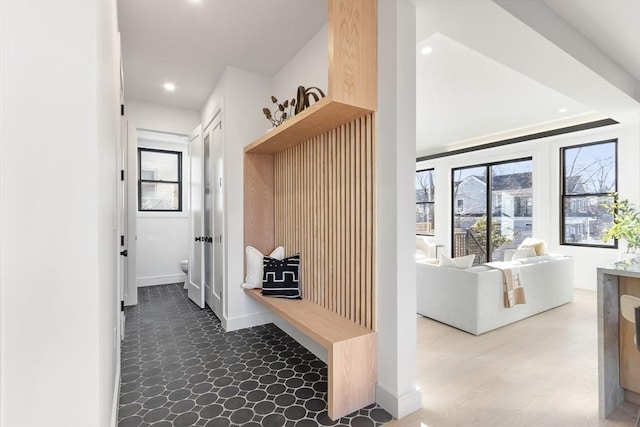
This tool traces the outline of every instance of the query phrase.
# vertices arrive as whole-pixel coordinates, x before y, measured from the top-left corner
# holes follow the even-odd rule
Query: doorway
[[[189,184],[188,137],[183,132],[166,129],[152,129],[137,123],[128,122],[127,168],[126,169],[127,233],[123,240],[126,244],[128,264],[127,279],[124,295],[125,306],[137,304],[137,295],[138,287],[177,283],[186,280],[180,266],[181,261],[188,259],[189,218],[188,211],[189,201],[188,188]]]

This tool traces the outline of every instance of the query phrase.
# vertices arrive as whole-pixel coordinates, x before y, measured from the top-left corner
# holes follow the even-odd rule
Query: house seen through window
[[[531,237],[533,213],[532,170],[533,162],[529,158],[504,162],[452,169],[452,209],[453,213],[452,230],[452,255],[456,257],[472,254],[476,255],[474,263],[479,264],[491,261],[503,261],[504,249],[515,249],[526,237]]]
[[[617,185],[617,142],[613,140],[561,148],[562,168],[561,243],[565,245],[593,246],[604,247],[617,247],[617,241],[602,242],[603,229],[611,226],[613,218],[602,205],[606,203],[611,203],[613,198],[611,193],[616,191]]]
[[[172,151],[144,148],[138,148],[139,177],[138,186],[138,211],[182,211],[182,153],[178,151]]]
[[[434,200],[435,188],[434,169],[421,170],[416,172],[416,234],[423,235],[434,235]]]

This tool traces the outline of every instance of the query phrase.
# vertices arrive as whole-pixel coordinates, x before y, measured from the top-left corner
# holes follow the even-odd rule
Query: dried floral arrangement
[[[286,100],[282,103],[278,103],[276,96],[271,96],[271,101],[276,105],[276,109],[273,113],[266,107],[262,110],[267,119],[270,121],[273,127],[277,127],[289,118],[292,117],[295,110],[296,103],[296,99]]]
[[[271,100],[276,106],[275,111],[272,113],[270,109],[266,107],[262,110],[265,116],[275,128],[294,115],[299,113],[311,105],[312,101],[315,102],[319,101],[325,95],[321,89],[314,87],[305,88],[304,86],[299,86],[297,89],[296,98],[279,103],[275,96],[271,96]]]
[[[297,114],[305,109],[311,105],[311,99],[313,99],[313,102],[317,102],[326,95],[324,93],[320,88],[316,87],[312,87],[306,88],[303,86],[299,86],[297,89],[297,93],[296,97],[297,103],[295,110],[295,114]]]

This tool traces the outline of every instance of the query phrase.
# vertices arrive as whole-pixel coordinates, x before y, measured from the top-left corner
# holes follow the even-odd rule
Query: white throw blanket
[[[501,270],[503,274],[504,292],[504,308],[510,308],[519,304],[526,304],[526,300],[521,273],[520,272],[519,266],[509,262],[493,262],[484,264],[489,267]]]

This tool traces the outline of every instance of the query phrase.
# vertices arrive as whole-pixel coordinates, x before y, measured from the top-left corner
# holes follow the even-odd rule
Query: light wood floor
[[[435,427],[466,426],[494,427],[547,426],[559,427],[588,426],[634,426],[638,407],[627,403],[605,421],[598,418],[596,293],[577,289],[574,302],[477,337],[423,317],[418,317],[418,384],[422,389],[422,410],[393,423],[389,426]]]

